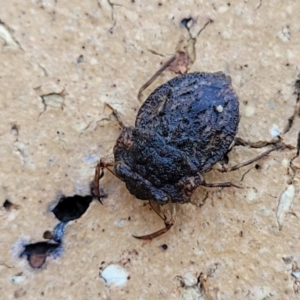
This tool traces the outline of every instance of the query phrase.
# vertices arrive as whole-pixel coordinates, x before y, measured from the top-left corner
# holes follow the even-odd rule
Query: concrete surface
[[[55,1],[49,0],[31,1],[2,1],[0,15],[0,100],[1,110],[0,135],[1,201],[8,199],[19,207],[7,211],[1,207],[0,270],[0,293],[2,299],[289,299],[299,299],[300,279],[299,199],[300,159],[296,158],[297,136],[300,128],[299,111],[294,84],[299,77],[300,57],[300,2],[296,0],[172,1],[126,1],[118,0]],[[44,230],[50,230],[58,223],[48,208],[62,195],[87,194],[98,158],[111,153],[119,128],[105,102],[116,108],[127,125],[133,125],[140,103],[137,98],[138,89],[180,48],[190,54],[188,64],[180,67],[194,71],[222,71],[231,76],[240,101],[241,118],[238,136],[250,142],[269,141],[280,133],[286,148],[272,153],[257,163],[228,174],[213,171],[204,175],[207,181],[232,181],[242,185],[243,189],[210,190],[205,201],[206,190],[200,187],[193,197],[193,203],[181,206],[177,222],[170,232],[150,242],[133,239],[132,234],[146,234],[162,227],[162,222],[149,206],[130,195],[122,182],[107,172],[101,185],[109,195],[102,206],[94,201],[84,217],[67,226],[62,256],[56,259],[49,258],[40,270],[31,269],[26,260],[18,257],[24,243],[41,241]],[[111,264],[117,264],[129,275],[124,285],[107,285],[99,273]],[[230,165],[246,160],[268,149],[240,146],[234,148],[230,155]],[[143,93],[143,99],[157,86],[175,76],[173,72],[167,71]],[[182,19],[192,17],[189,33],[180,23]],[[292,127],[284,134],[289,118],[294,115]],[[204,28],[209,20],[213,21]]]

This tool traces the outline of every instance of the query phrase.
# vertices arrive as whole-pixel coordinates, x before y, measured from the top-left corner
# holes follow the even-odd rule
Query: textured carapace
[[[135,127],[125,127],[117,140],[114,149],[115,163],[115,172],[118,177],[125,182],[128,190],[139,199],[146,200],[152,199],[158,204],[165,204],[169,201],[183,203],[189,201],[192,194],[202,181],[201,173],[210,168],[225,156],[236,134],[239,121],[239,106],[238,99],[231,85],[231,78],[218,71],[218,73],[191,73],[174,78],[156,89],[141,106],[136,119]]]

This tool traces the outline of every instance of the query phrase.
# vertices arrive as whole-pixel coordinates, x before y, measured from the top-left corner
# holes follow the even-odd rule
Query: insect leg
[[[142,102],[141,100],[142,92],[155,81],[156,78],[162,74],[165,69],[169,67],[172,62],[176,59],[177,55],[178,54],[175,54],[164,64],[163,65],[147,82],[141,87],[138,93],[138,99],[141,103]]]
[[[101,191],[99,183],[100,179],[104,176],[104,168],[107,168],[110,172],[114,173],[107,167],[114,165],[110,159],[108,162],[103,158],[101,158],[95,169],[95,173],[93,182],[92,183],[91,192],[93,196],[97,198],[100,203],[102,204],[101,199],[102,198],[106,196],[106,195],[101,194],[100,189]]]
[[[231,182],[221,182],[211,183],[207,183],[204,179],[201,184],[202,185],[206,187],[231,187],[242,188],[242,187]]]
[[[165,227],[153,233],[147,235],[139,236],[132,236],[138,239],[147,240],[151,240],[167,232],[174,224],[176,219],[177,207],[177,203],[173,203],[169,201],[169,203],[163,206],[159,205],[158,205],[155,201],[151,200],[149,202],[154,211],[162,218],[165,224]]]
[[[119,124],[122,129],[126,127],[121,119],[121,118],[117,110],[113,108],[110,104],[106,103],[104,104],[109,107],[112,111],[114,116],[118,122]]]
[[[95,169],[95,173],[94,178],[92,185],[91,190],[92,195],[98,199],[101,204],[102,204],[101,200],[100,199],[100,188],[99,183],[100,179],[104,176],[104,169],[101,164],[101,162],[99,162],[96,167]]]
[[[216,169],[220,172],[229,172],[237,170],[242,167],[246,166],[253,163],[253,162],[257,161],[266,156],[270,153],[276,150],[283,148],[285,146],[280,146],[282,147],[274,147],[269,149],[257,156],[251,159],[241,163],[235,165],[231,167],[228,167],[222,166],[222,168],[218,169]]]

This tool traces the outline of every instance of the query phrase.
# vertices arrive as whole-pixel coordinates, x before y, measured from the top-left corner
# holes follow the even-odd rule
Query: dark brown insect
[[[141,107],[137,115],[135,127],[126,127],[120,122],[122,131],[114,147],[114,162],[105,162],[102,158],[98,165],[94,183],[96,190],[101,168],[113,166],[115,175],[125,182],[127,189],[137,198],[143,200],[149,200],[152,207],[165,222],[165,228],[159,231],[149,235],[138,237],[144,239],[151,239],[169,230],[175,222],[177,204],[188,202],[196,188],[201,185],[212,187],[217,186],[227,187],[234,185],[229,182],[210,184],[205,182],[201,174],[212,167],[216,163],[224,158],[236,134],[239,121],[239,106],[238,99],[231,85],[231,78],[220,72],[218,73],[191,73],[177,77],[157,88],[148,98]],[[117,112],[113,109],[115,116],[119,119]]]

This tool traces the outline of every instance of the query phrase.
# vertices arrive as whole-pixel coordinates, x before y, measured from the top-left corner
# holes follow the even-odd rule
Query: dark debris
[[[75,220],[81,217],[85,213],[88,208],[94,197],[91,195],[83,196],[76,195],[69,197],[62,196],[57,204],[52,211],[57,219],[61,221],[60,223],[56,225],[53,231],[48,230],[43,233],[43,238],[49,240],[30,244],[24,246],[24,251],[20,255],[21,258],[26,256],[30,266],[33,268],[41,268],[45,262],[47,257],[51,255],[55,257],[59,255],[62,249],[61,245],[65,230],[65,227],[69,221]],[[5,205],[9,207],[9,203],[8,199]]]
[[[6,199],[3,204],[3,208],[4,207],[6,211],[9,211],[13,209],[17,209],[21,207],[20,206],[11,202],[10,200]]]
[[[194,21],[193,18],[189,17],[187,18],[183,18],[180,23],[180,24],[186,28],[188,31],[192,25]]]
[[[167,244],[163,244],[162,246],[161,244],[161,248],[164,250],[167,250],[168,249],[168,245]]]
[[[11,203],[7,198],[3,204],[3,206],[7,211],[11,209],[13,205],[12,201]]]
[[[56,217],[58,219],[62,222],[67,222],[78,219],[79,218],[85,213],[93,199],[93,196],[89,195],[87,196],[73,195],[75,196],[68,197],[62,196],[59,201],[59,202],[52,211]]]
[[[42,242],[38,242],[32,244],[26,245],[24,250],[21,254],[20,257],[22,257],[26,256],[30,266],[33,268],[41,268],[45,262],[47,257],[48,256],[54,253],[55,249],[56,251],[60,245],[60,243]]]

